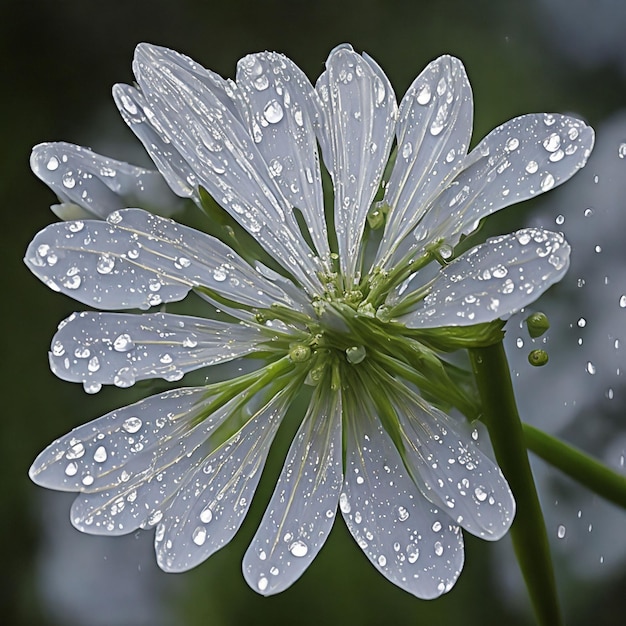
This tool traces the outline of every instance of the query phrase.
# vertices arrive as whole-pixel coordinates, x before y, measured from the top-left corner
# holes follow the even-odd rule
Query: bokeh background
[[[34,233],[55,219],[48,207],[56,199],[28,170],[30,147],[45,140],[67,140],[139,164],[148,164],[115,108],[109,92],[114,82],[132,82],[130,65],[135,44],[145,40],[182,51],[225,76],[233,76],[237,59],[249,52],[267,49],[285,52],[315,80],[331,47],[346,40],[378,59],[400,96],[426,63],[443,52],[458,55],[466,65],[475,94],[475,139],[509,118],[528,112],[551,111],[577,114],[597,128],[597,147],[588,166],[563,188],[490,219],[485,232],[505,232],[519,226],[539,224],[563,230],[575,249],[570,274],[537,305],[549,315],[553,326],[545,339],[531,341],[517,316],[509,321],[507,341],[523,418],[569,440],[623,473],[626,436],[626,202],[626,4],[621,0],[527,0],[521,3],[498,0],[235,0],[216,2],[212,0],[1,0],[0,45],[3,94],[0,98],[0,210],[2,318],[0,372],[3,406],[0,422],[0,623],[9,625],[92,626],[298,624],[384,625],[533,624],[509,540],[488,544],[467,536],[466,568],[454,590],[439,600],[424,603],[397,589],[377,574],[338,520],[326,546],[305,575],[288,592],[265,600],[246,587],[240,572],[240,561],[268,499],[288,443],[280,438],[249,515],[235,540],[201,566],[183,575],[164,575],[154,563],[151,532],[113,539],[83,536],[70,526],[68,516],[72,495],[45,492],[31,484],[26,475],[31,461],[45,445],[74,426],[133,400],[142,390],[106,390],[88,397],[79,386],[59,381],[48,371],[46,351],[57,323],[76,308],[72,301],[49,290],[29,273],[20,259]],[[622,625],[626,599],[626,516],[543,463],[533,461],[556,563],[558,582],[569,625]],[[525,357],[537,345],[549,350],[550,363],[534,370]]]

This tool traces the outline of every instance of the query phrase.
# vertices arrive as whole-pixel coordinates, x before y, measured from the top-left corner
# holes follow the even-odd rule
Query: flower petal
[[[384,260],[419,221],[432,201],[451,181],[463,165],[471,137],[473,116],[473,101],[471,88],[461,60],[445,55],[431,62],[415,80],[401,101],[396,129],[398,152],[396,161],[382,202],[390,207],[384,234],[377,258]]]
[[[330,255],[326,225],[319,160],[313,123],[308,112],[317,108],[310,100],[317,100],[317,94],[305,74],[291,61],[283,55],[271,52],[265,52],[246,56],[239,61],[237,71],[238,101],[249,132],[268,166],[270,174],[291,206],[301,210],[319,257],[328,259]]]
[[[469,234],[475,229],[479,220],[505,207],[549,190],[565,182],[585,164],[593,146],[594,130],[578,119],[556,114],[530,114],[513,119],[492,131],[468,156],[467,166],[435,202],[415,231],[415,237],[422,245],[443,238],[451,245],[455,244],[462,234]]]
[[[267,308],[279,301],[291,307],[297,306],[278,286],[265,279],[230,249],[216,238],[138,209],[130,209],[113,212],[106,221],[82,221],[52,224],[37,234],[27,250],[25,262],[34,274],[53,289],[64,293],[83,303],[102,309],[146,308],[166,302],[182,300],[192,288],[204,287],[246,306]]]
[[[459,528],[451,523],[445,512],[424,499],[406,472],[400,456],[371,407],[363,402],[345,417],[347,424],[346,472],[343,491],[340,498],[340,507],[348,528],[373,565],[390,581],[417,597],[427,599],[438,597],[453,586],[461,571],[464,559],[462,535]]]
[[[108,434],[106,428],[99,428],[96,440],[99,445],[92,457],[102,465],[105,472],[86,474],[81,481],[93,481],[75,500],[71,509],[71,523],[82,532],[101,535],[117,535],[126,534],[140,528],[149,528],[157,524],[182,486],[192,477],[211,450],[209,437],[241,405],[237,398],[210,413],[208,391],[201,389],[204,393],[195,406],[188,408],[188,413],[160,413],[151,428],[160,435],[151,440],[141,437],[119,437],[117,432]],[[117,457],[118,464],[107,468],[108,455]],[[174,429],[166,425],[173,419],[179,422]],[[120,458],[124,463],[119,467]],[[99,425],[94,421],[94,429]]]
[[[331,52],[326,63],[326,71],[319,77],[316,87],[321,99],[324,116],[318,128],[325,163],[333,179],[335,195],[335,211],[334,218],[339,250],[341,270],[349,285],[355,279],[359,257],[359,249],[366,221],[366,217],[380,184],[393,139],[397,109],[395,95],[388,80],[382,71],[369,57],[365,58],[355,53],[349,45],[336,48]]]
[[[64,203],[71,203],[89,211],[92,215],[103,219],[115,210],[132,206],[142,206],[164,214],[170,214],[180,206],[180,200],[173,195],[159,172],[138,167],[99,155],[86,148],[63,142],[39,144],[33,148],[30,160],[31,168],[36,175],[51,188]]]
[[[284,590],[297,580],[313,560],[323,545],[333,525],[342,481],[341,408],[341,397],[319,384],[306,415],[291,446],[277,485],[262,521],[243,559],[243,572],[249,586],[265,595],[271,595]]]
[[[249,326],[187,316],[159,313],[142,315],[87,312],[81,312],[63,321],[53,339],[49,356],[52,372],[64,380],[84,383],[111,384],[126,387],[138,380],[160,378],[170,381],[179,380],[187,372],[233,359],[250,353],[263,338],[258,329]]]
[[[158,526],[155,537],[155,548],[159,567],[168,572],[185,571],[199,564],[231,540],[243,521],[257,486],[270,446],[293,395],[293,388],[284,388],[253,414],[252,418],[241,429],[209,455],[176,495]]]
[[[157,451],[169,441],[176,441],[191,428],[195,419],[202,415],[211,398],[206,386],[173,390],[149,397],[136,403],[113,411],[97,419],[80,426],[55,441],[39,454],[29,471],[30,478],[40,486],[63,491],[95,492],[128,483],[133,476],[127,467],[139,456],[146,459],[144,469],[150,466],[150,461],[158,457]],[[180,454],[188,452],[181,444]]]
[[[499,540],[509,529],[514,517],[515,503],[509,487],[497,464],[480,451],[468,429],[437,409],[429,405],[418,396],[407,392],[403,397],[394,399],[403,438],[407,464],[415,481],[424,495],[466,530],[486,540]]]
[[[141,92],[135,88],[125,84],[116,84],[113,88],[113,97],[120,113],[125,122],[143,144],[147,152],[174,193],[183,198],[196,198],[197,193],[196,182],[192,169],[179,151],[164,134],[163,128]]]
[[[303,284],[311,294],[322,290],[315,272],[315,262],[311,250],[302,237],[291,207],[276,186],[262,157],[241,121],[220,99],[220,95],[189,71],[186,61],[176,62],[172,60],[177,53],[141,43],[137,48],[133,67],[139,84],[161,130],[162,140],[173,145],[191,168],[193,179],[188,182],[196,189],[200,185],[275,258]]]
[[[560,280],[568,269],[570,249],[562,234],[533,228],[520,230],[513,234],[488,239],[486,243],[475,247],[445,267],[433,281],[431,291],[412,313],[400,317],[400,321],[411,328],[428,328],[444,326],[464,326],[487,322],[506,316],[530,304],[552,285]]]

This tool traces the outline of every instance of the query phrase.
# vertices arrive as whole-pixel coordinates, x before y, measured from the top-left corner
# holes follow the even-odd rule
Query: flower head
[[[309,402],[272,497],[242,565],[247,582],[262,594],[277,593],[295,582],[322,547],[339,508],[353,536],[375,567],[394,583],[419,597],[434,598],[452,587],[464,564],[461,528],[490,541],[502,537],[513,520],[515,503],[499,467],[477,444],[477,431],[451,409],[476,416],[471,385],[440,352],[491,339],[501,331],[502,319],[533,301],[568,270],[569,248],[562,235],[536,228],[490,239],[456,256],[454,247],[489,214],[560,184],[583,166],[593,145],[593,131],[579,120],[560,115],[525,115],[500,126],[468,153],[472,122],[472,93],[461,61],[445,56],[433,61],[414,81],[398,107],[389,79],[371,58],[342,45],[333,50],[315,87],[289,59],[273,52],[250,55],[239,61],[236,81],[225,80],[172,50],[141,44],[133,64],[138,86],[115,85],[114,98],[124,119],[144,145],[159,171],[140,170],[68,144],[42,144],[33,150],[32,168],[69,205],[100,218],[55,223],[36,235],[25,256],[29,268],[49,286],[101,311],[162,308],[145,313],[79,312],[62,322],[52,342],[50,361],[53,372],[94,392],[106,383],[125,388],[142,379],[179,380],[190,371],[234,360],[244,373],[218,383],[166,390],[77,428],[42,451],[30,470],[33,481],[54,489],[80,492],[71,510],[72,524],[86,533],[116,535],[154,526],[158,564],[167,571],[182,571],[199,564],[233,537],[247,512],[275,434],[296,396]],[[172,189],[156,199],[173,208],[172,197],[189,198],[216,218],[202,232],[130,205],[152,206],[147,181]],[[203,299],[191,316],[166,311],[162,305],[187,299],[191,290]],[[320,154],[332,183],[333,207],[325,206]]]

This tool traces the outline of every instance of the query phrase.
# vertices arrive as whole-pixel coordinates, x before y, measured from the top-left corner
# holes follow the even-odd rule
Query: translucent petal
[[[506,316],[530,304],[552,285],[563,277],[569,266],[570,247],[561,234],[533,228],[523,229],[511,234],[489,239],[485,243],[470,250],[444,268],[433,281],[431,291],[413,312],[401,317],[400,321],[411,328],[429,328],[443,326],[464,326],[487,322]]]
[[[141,457],[140,464],[144,470],[152,464],[158,465],[159,450],[169,442],[179,445],[181,453],[185,452],[184,446],[176,443],[191,427],[194,419],[202,414],[211,398],[205,387],[173,390],[149,397],[136,403],[113,411],[97,419],[78,427],[55,441],[39,454],[30,469],[29,475],[34,482],[44,487],[65,491],[95,492],[113,488],[129,482],[135,476],[128,468],[136,458]]]
[[[243,573],[249,585],[264,595],[275,594],[287,588],[297,580],[311,563],[325,542],[334,522],[342,480],[341,405],[340,396],[319,385],[311,402],[308,411],[292,444],[278,482],[259,528],[250,545],[243,560]]]
[[[468,234],[475,229],[479,220],[505,207],[544,192],[565,182],[585,164],[595,141],[593,129],[577,119],[557,114],[530,114],[513,119],[492,131],[468,156],[467,166],[435,202],[416,229],[416,237],[425,243],[442,238],[454,246],[462,233]]]
[[[447,514],[424,498],[406,472],[399,454],[371,408],[364,404],[347,416],[346,471],[343,492],[340,497],[340,507],[348,528],[373,565],[390,581],[417,597],[427,599],[434,598],[451,589],[459,575],[463,565],[463,539],[459,528],[451,522]]]
[[[257,328],[208,319],[162,313],[140,315],[90,312],[81,312],[64,320],[53,338],[49,355],[51,370],[60,378],[74,382],[127,385],[132,381],[154,378],[163,378],[170,381],[179,379],[186,373],[202,367],[224,362],[252,352],[259,341],[264,339]]]
[[[205,388],[202,403],[192,409],[188,415],[175,415],[174,419],[182,421],[177,428],[167,434],[163,428],[158,439],[143,443],[142,439],[128,438],[116,441],[115,435],[98,439],[100,445],[93,454],[100,464],[108,454],[115,455],[117,450],[123,450],[125,462],[121,468],[114,467],[115,483],[110,476],[89,474],[89,481],[95,481],[73,503],[70,515],[72,523],[78,530],[91,534],[117,535],[129,533],[138,528],[147,528],[158,524],[170,502],[211,451],[210,436],[231,414],[240,402],[236,398],[206,417],[200,411],[207,413],[208,394]],[[162,427],[166,420],[162,417],[155,422],[157,427]]]
[[[31,170],[52,189],[63,202],[75,204],[89,211],[92,215],[103,219],[115,210],[131,206],[140,206],[166,214],[174,212],[180,205],[180,201],[171,192],[159,172],[138,167],[99,155],[86,148],[63,142],[39,144],[33,148],[30,160]]]
[[[187,182],[196,188],[199,184],[274,257],[312,293],[320,291],[321,287],[315,273],[315,261],[309,247],[302,237],[291,208],[271,177],[267,166],[241,121],[206,84],[188,70],[187,62],[177,63],[172,61],[173,51],[164,56],[162,49],[141,43],[137,48],[133,67],[144,96],[155,115],[154,121],[161,130],[161,140],[173,144],[192,170],[194,179]]]
[[[439,410],[427,404],[418,395],[408,392],[402,397],[394,400],[403,438],[407,464],[411,469],[413,477],[425,496],[465,529],[475,535],[488,540],[499,540],[509,529],[515,515],[515,503],[509,487],[498,466],[487,456],[480,451],[468,426],[460,424]]]
[[[326,70],[319,79],[315,87],[321,98],[324,119],[320,121],[319,131],[324,160],[333,178],[335,197],[335,228],[338,241],[341,269],[348,282],[354,280],[359,260],[359,249],[368,211],[379,187],[393,138],[397,109],[395,95],[385,74],[369,57],[365,58],[357,54],[348,46],[339,46],[331,52],[326,63]]]
[[[118,84],[113,87],[113,97],[121,115],[125,122],[143,144],[147,152],[174,193],[183,198],[193,198],[197,200],[197,182],[190,166],[178,150],[164,134],[163,128],[141,92],[135,88],[125,84]]]
[[[194,287],[205,287],[235,302],[254,307],[268,307],[279,301],[292,308],[297,306],[279,287],[265,279],[222,242],[206,234],[138,209],[129,209],[112,213],[105,221],[81,221],[52,224],[37,234],[27,250],[25,262],[34,274],[54,290],[61,291],[79,301],[102,309],[147,308],[164,302],[181,300]]]
[[[378,257],[384,259],[419,221],[432,201],[451,181],[463,165],[471,137],[473,117],[473,102],[471,88],[461,60],[445,55],[430,63],[411,85],[401,102],[396,130],[398,148],[396,161],[383,200],[390,208],[383,238]]]
[[[311,100],[317,100],[317,94],[305,74],[291,61],[283,55],[271,52],[266,52],[246,56],[238,62],[237,82],[239,101],[248,130],[268,166],[270,175],[275,181],[290,205],[301,210],[319,256],[327,259],[330,254],[326,226],[319,160],[313,121],[310,117]]]
[[[207,457],[176,495],[158,527],[155,537],[155,548],[159,567],[168,572],[185,571],[199,564],[231,540],[243,521],[258,483],[272,441],[294,393],[284,389],[253,414],[251,418],[239,431]]]

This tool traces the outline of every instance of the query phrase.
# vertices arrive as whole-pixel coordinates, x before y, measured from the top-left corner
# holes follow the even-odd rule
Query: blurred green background
[[[30,147],[42,141],[65,140],[139,164],[147,163],[132,135],[119,118],[109,91],[115,82],[132,82],[131,63],[134,45],[143,40],[181,50],[224,76],[234,76],[236,60],[247,53],[266,49],[285,52],[315,80],[330,49],[345,40],[374,57],[389,75],[399,98],[427,62],[444,52],[459,56],[466,66],[475,94],[475,139],[513,116],[536,111],[573,112],[597,127],[616,119],[626,104],[626,4],[620,0],[588,1],[408,0],[230,0],[169,0],[29,0],[3,0],[0,34],[2,80],[0,170],[3,319],[1,372],[4,406],[0,427],[0,535],[2,546],[0,623],[9,625],[130,626],[156,625],[333,624],[366,626],[389,624],[532,624],[529,609],[507,539],[495,546],[466,535],[466,567],[455,589],[439,600],[424,603],[401,591],[376,574],[339,519],[326,546],[307,573],[287,592],[266,600],[247,588],[240,572],[240,561],[259,521],[289,441],[279,440],[249,516],[235,540],[203,565],[184,575],[167,575],[157,570],[148,532],[115,539],[82,536],[68,525],[71,496],[45,492],[29,482],[26,471],[37,453],[52,440],[76,425],[134,399],[139,391],[105,390],[95,397],[85,395],[79,386],[59,381],[48,371],[46,351],[57,323],[77,307],[71,300],[50,291],[30,274],[20,259],[33,234],[55,219],[48,207],[56,199],[28,170]],[[613,508],[597,509],[605,530],[589,529],[586,516],[602,504],[538,465],[544,506],[559,517],[564,500],[577,512],[562,542],[552,521],[548,524],[557,557],[557,576],[570,624],[620,625],[624,611],[626,523]],[[619,468],[626,445],[623,395],[617,382],[607,401],[606,390],[590,386],[582,430],[576,421],[562,420],[552,428]],[[626,137],[626,124],[617,125],[607,141],[612,175],[603,179],[600,165],[589,165],[578,184],[597,194],[598,222],[608,231],[618,227],[626,160],[619,160],[617,147]],[[550,205],[530,204],[497,217],[492,228],[503,231],[528,222],[529,212],[542,209],[553,228],[556,214],[585,210],[579,195],[559,196],[557,191]],[[555,330],[553,352],[560,336],[571,348],[582,325],[578,322],[583,268],[555,293],[568,302],[560,333]],[[524,367],[522,358],[516,370],[524,394],[545,375]],[[618,240],[611,266],[614,276],[624,274],[626,255]],[[578,411],[564,387],[554,404]],[[586,299],[585,320],[591,322],[598,309]],[[546,369],[545,378],[558,377],[558,366]],[[594,566],[579,561],[580,545]],[[619,365],[610,362],[611,375],[620,377]],[[582,368],[588,357],[575,353]],[[619,326],[604,333],[620,336]],[[577,392],[584,394],[586,378]]]

